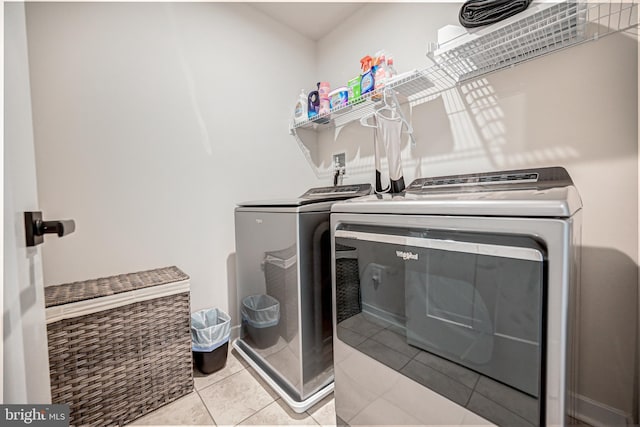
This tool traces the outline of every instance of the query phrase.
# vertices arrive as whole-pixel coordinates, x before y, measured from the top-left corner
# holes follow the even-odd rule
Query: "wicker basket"
[[[193,387],[190,324],[189,284],[187,275],[174,266],[160,269],[50,287],[45,288],[52,403],[70,404],[70,425],[93,425],[97,426],[124,425],[192,391]]]

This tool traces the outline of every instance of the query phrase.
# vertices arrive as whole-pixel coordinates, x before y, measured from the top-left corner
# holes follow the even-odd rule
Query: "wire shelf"
[[[466,34],[453,41],[445,43],[443,47],[433,52],[432,58],[440,67],[444,69],[458,82],[474,78],[486,73],[507,67],[561,48],[580,40],[584,35],[585,21],[585,6],[571,1],[561,3],[539,6],[534,10],[514,16],[501,25],[492,26],[491,31],[481,31]]]
[[[296,124],[291,124],[291,129],[306,128],[311,128],[315,129],[341,126],[355,120],[359,120],[362,117],[374,111],[375,107],[382,101],[375,99],[382,97],[383,90],[393,89],[405,102],[424,97],[428,90],[434,87],[433,83],[425,70],[414,70],[414,71],[398,75],[386,83],[384,87],[368,93],[362,96],[357,102],[336,108],[327,113],[317,116],[311,120],[306,120]]]
[[[638,25],[637,0],[624,0],[620,2],[594,3],[587,0],[568,0],[558,3],[536,3],[527,10],[503,21],[474,31],[469,31],[439,46],[428,55],[458,83],[541,56],[548,53]]]

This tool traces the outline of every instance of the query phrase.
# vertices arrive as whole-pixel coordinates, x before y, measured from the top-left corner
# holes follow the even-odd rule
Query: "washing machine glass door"
[[[528,425],[540,425],[543,397],[545,281],[545,249],[532,237],[459,232],[446,230],[399,228],[341,224],[335,232],[337,335],[338,339],[436,392],[498,424],[505,424],[504,410]]]

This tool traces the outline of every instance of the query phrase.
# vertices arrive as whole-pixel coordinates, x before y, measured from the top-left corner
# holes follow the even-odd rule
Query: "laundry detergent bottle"
[[[374,89],[376,92],[376,95],[372,95],[371,99],[377,101],[383,98],[381,92],[385,84],[386,79],[386,61],[384,53],[380,53],[373,59],[373,65],[372,69],[374,77]]]
[[[367,55],[360,60],[361,64],[362,73],[361,86],[361,96],[374,90],[374,77],[372,67],[372,57]]]
[[[294,111],[294,124],[298,124],[308,119],[308,98],[303,89],[302,89],[297,102],[296,103]]]
[[[309,120],[315,119],[319,112],[320,101],[319,98],[319,94],[317,90],[314,90],[309,93],[308,97],[308,101],[307,106],[308,104],[307,112]]]
[[[330,82],[318,82],[318,89],[320,105],[319,108],[319,115],[328,114],[330,111],[330,99],[329,95],[330,91]]]

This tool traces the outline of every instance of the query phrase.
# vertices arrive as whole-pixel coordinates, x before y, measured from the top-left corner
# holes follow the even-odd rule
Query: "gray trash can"
[[[278,325],[280,318],[280,304],[278,300],[268,295],[261,294],[249,296],[243,299],[241,310],[243,325],[249,338],[251,339],[257,348],[264,348],[269,347],[276,343],[278,338]]]
[[[210,374],[223,368],[226,363],[230,333],[230,316],[218,309],[209,309],[201,310],[192,314],[191,319],[192,349],[194,362],[198,370],[206,374]]]

